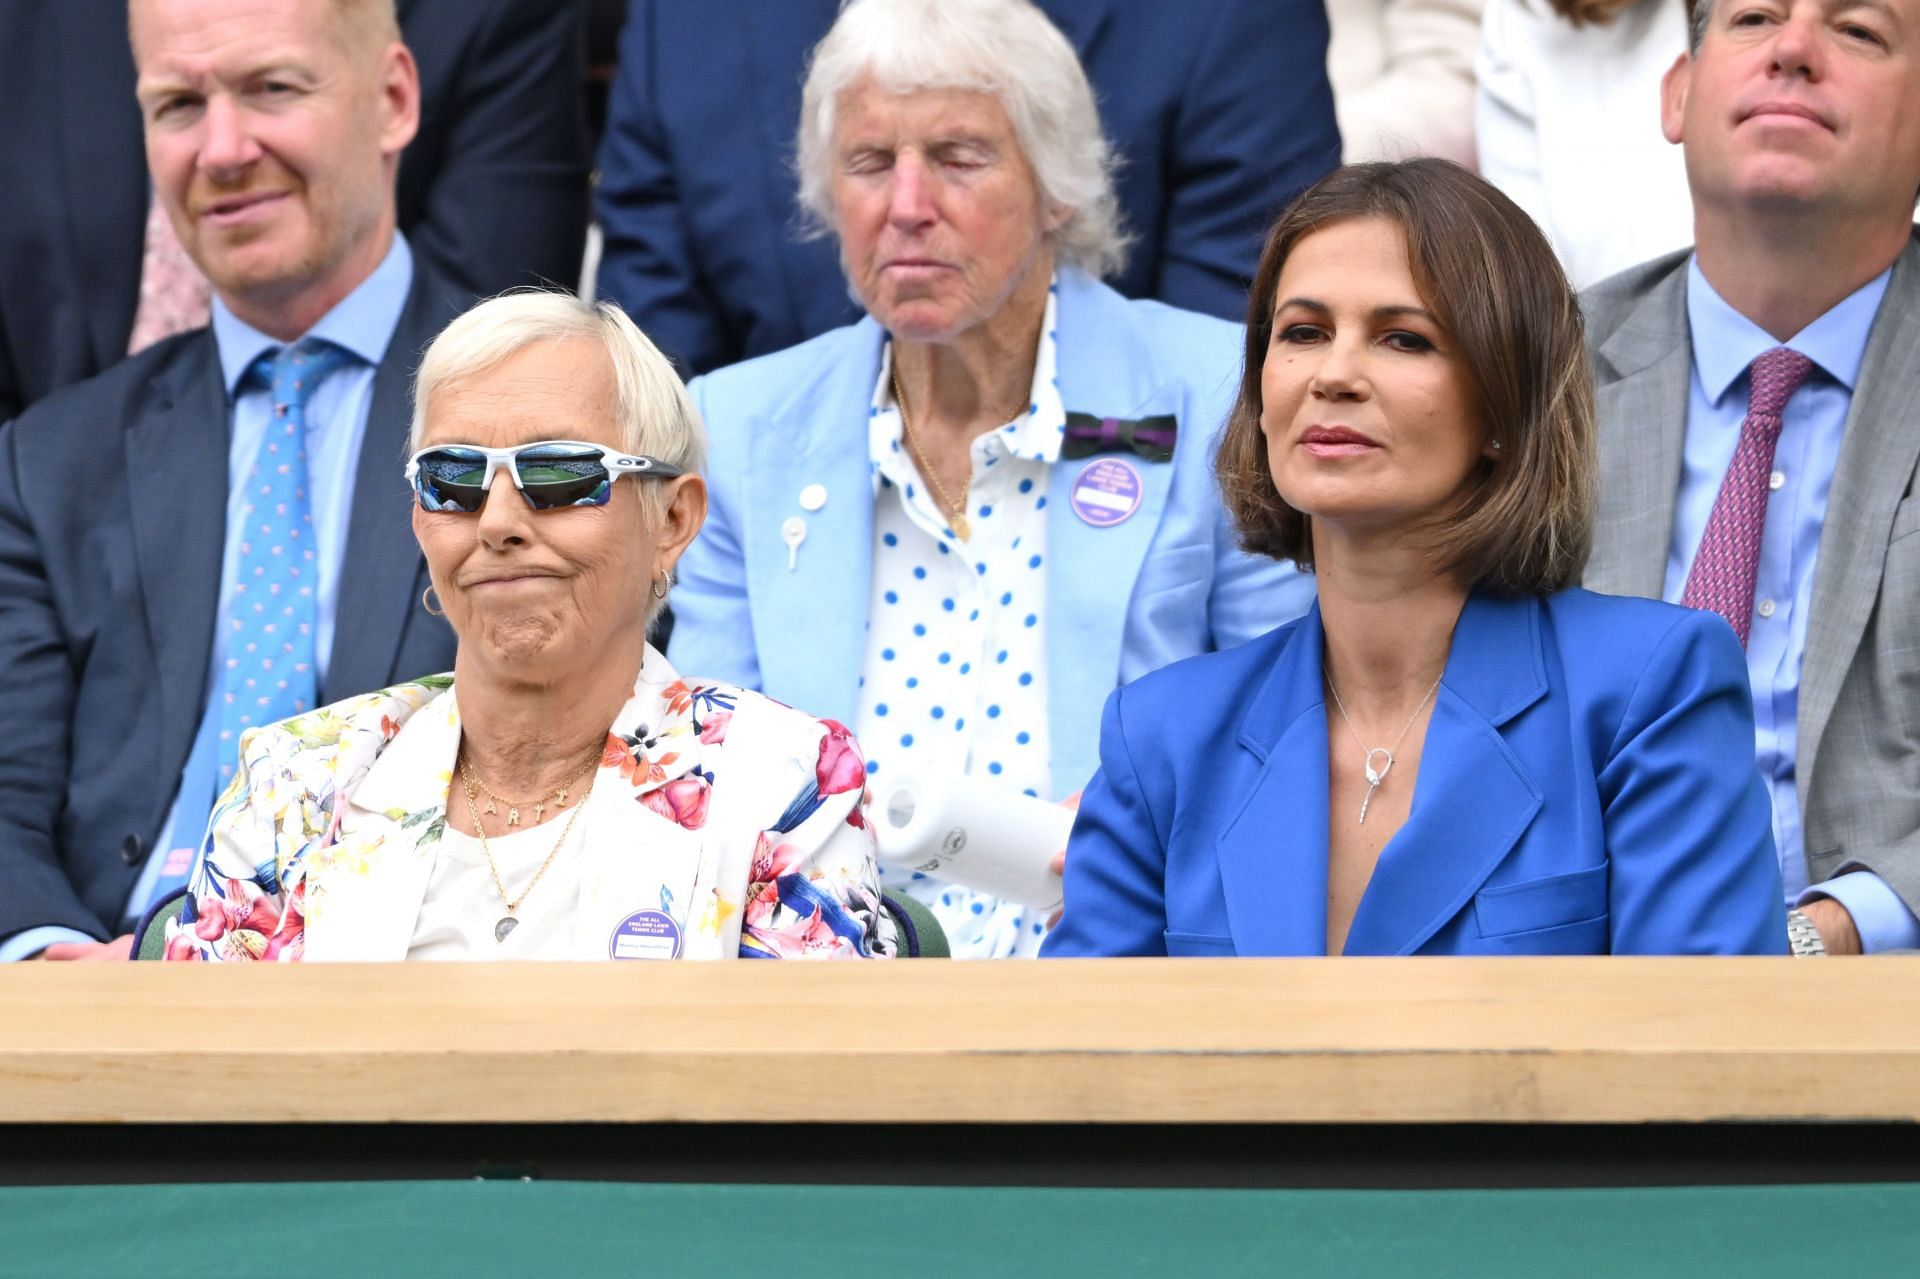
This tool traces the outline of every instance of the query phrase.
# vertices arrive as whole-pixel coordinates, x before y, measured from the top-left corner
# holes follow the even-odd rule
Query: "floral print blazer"
[[[633,693],[609,731],[600,768],[581,815],[585,859],[572,945],[577,958],[855,958],[892,956],[895,929],[879,900],[873,836],[863,810],[865,764],[848,730],[737,687],[682,680],[650,646]],[[216,805],[181,917],[167,925],[167,960],[400,960],[406,957],[442,835],[462,725],[453,677],[437,675],[348,700],[245,734],[237,776]]]

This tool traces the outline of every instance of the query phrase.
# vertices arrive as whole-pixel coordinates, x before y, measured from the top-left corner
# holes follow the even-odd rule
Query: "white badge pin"
[[[807,526],[805,520],[797,516],[791,516],[784,521],[781,527],[782,538],[789,551],[788,567],[789,571],[797,570],[797,557],[798,549],[807,536]]]

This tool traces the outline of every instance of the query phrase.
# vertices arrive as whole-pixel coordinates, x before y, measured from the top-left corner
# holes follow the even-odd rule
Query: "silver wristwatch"
[[[1796,957],[1806,957],[1825,956],[1828,952],[1815,924],[1799,909],[1789,909],[1787,913],[1787,931],[1792,954]]]

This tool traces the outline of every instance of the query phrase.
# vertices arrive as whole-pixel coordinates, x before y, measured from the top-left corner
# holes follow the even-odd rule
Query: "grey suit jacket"
[[[1920,458],[1920,227],[1900,256],[1873,326],[1835,469],[1819,550],[1799,694],[1797,781],[1809,881],[1817,883],[1854,868],[1874,871],[1920,913],[1920,498],[1915,495]],[[1595,546],[1584,583],[1599,592],[1661,596],[1681,470],[1692,355],[1685,296],[1688,251],[1636,267],[1594,287],[1585,296],[1598,393],[1600,497]]]

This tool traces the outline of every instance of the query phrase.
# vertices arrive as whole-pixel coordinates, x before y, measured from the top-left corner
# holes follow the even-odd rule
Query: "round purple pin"
[[[613,931],[609,945],[609,958],[617,960],[670,960],[678,957],[681,947],[681,930],[670,915],[658,910],[646,909],[628,915]]]
[[[1092,461],[1080,471],[1073,481],[1070,492],[1070,503],[1076,515],[1086,523],[1097,528],[1113,527],[1130,518],[1140,508],[1143,491],[1142,477],[1132,464],[1119,458],[1104,457]]]

